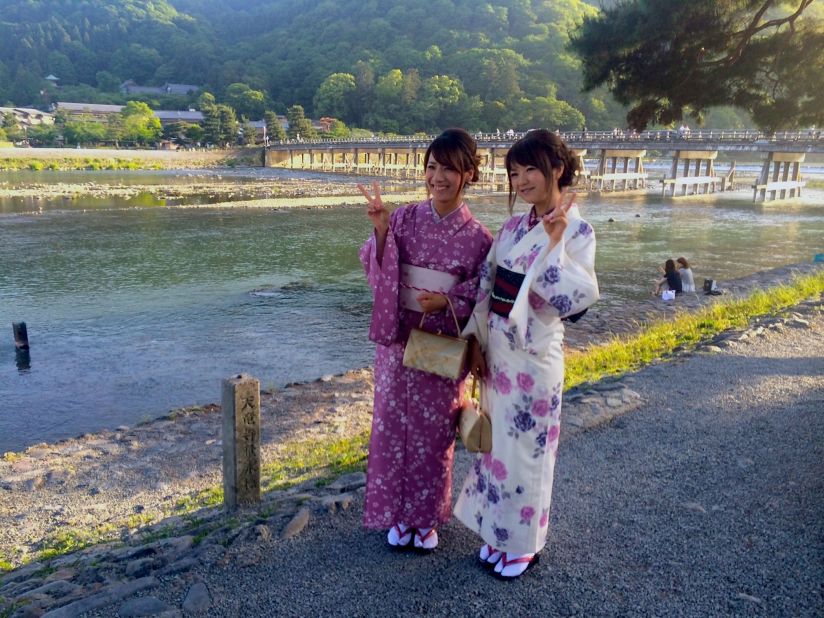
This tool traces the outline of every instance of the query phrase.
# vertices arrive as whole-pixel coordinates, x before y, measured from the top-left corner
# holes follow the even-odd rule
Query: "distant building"
[[[120,91],[124,94],[138,94],[161,95],[175,95],[186,96],[197,93],[200,89],[198,85],[187,84],[167,83],[162,86],[156,87],[139,85],[132,80],[127,80],[120,85]]]
[[[4,116],[8,113],[12,113],[18,125],[25,130],[33,126],[43,124],[50,125],[54,124],[54,118],[52,114],[39,110],[31,108],[7,107],[0,107],[0,117]]]
[[[163,126],[179,122],[184,122],[192,124],[203,124],[204,118],[202,112],[190,109],[185,111],[173,110],[158,110],[154,111],[154,115],[158,118]]]
[[[54,112],[62,111],[70,118],[89,117],[96,120],[105,121],[107,117],[120,112],[126,107],[122,105],[58,102],[51,106]],[[181,122],[203,124],[204,117],[201,112],[191,109],[187,110],[153,110],[153,114],[159,119],[162,125],[166,125]]]
[[[63,102],[57,102],[52,105],[52,111],[56,113],[61,112],[65,113],[68,118],[72,118],[89,117],[93,119],[103,121],[111,115],[120,113],[125,106],[119,105],[85,103]]]
[[[189,96],[196,93],[201,89],[198,85],[184,84],[166,83],[163,87],[166,94]]]
[[[331,117],[322,117],[316,122],[318,123],[313,122],[313,127],[320,131],[320,132],[327,133],[332,130],[332,126],[338,119]]]

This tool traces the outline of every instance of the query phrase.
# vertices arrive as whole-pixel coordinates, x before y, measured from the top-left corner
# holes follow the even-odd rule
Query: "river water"
[[[0,452],[161,416],[174,407],[218,401],[221,379],[243,371],[260,379],[263,389],[309,380],[370,364],[373,350],[366,336],[371,303],[356,251],[371,229],[361,207],[347,206],[323,209],[178,208],[145,193],[128,198],[0,198],[0,334],[0,395]],[[800,201],[753,205],[750,191],[716,197],[663,200],[657,194],[585,196],[581,207],[598,235],[597,267],[605,306],[617,306],[649,295],[658,263],[683,254],[693,262],[698,283],[705,277],[726,279],[793,262],[806,261],[824,250],[824,192],[811,190]],[[39,175],[38,182],[73,182],[165,184],[192,182],[187,173],[90,173]],[[470,197],[474,213],[494,231],[506,217],[505,194]],[[32,348],[28,360],[15,353],[11,322],[26,321]],[[245,172],[212,173],[208,181],[243,184]],[[25,174],[5,174],[0,180],[9,184],[31,181]],[[208,195],[192,195],[177,202],[209,203]],[[250,174],[278,179],[282,172],[256,170]],[[331,177],[304,175],[321,183]]]

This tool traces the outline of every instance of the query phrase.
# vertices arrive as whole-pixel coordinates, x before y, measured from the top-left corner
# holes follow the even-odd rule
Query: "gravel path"
[[[430,556],[389,552],[382,535],[360,527],[361,499],[345,512],[315,518],[301,535],[288,540],[248,543],[231,559],[198,566],[185,577],[160,578],[160,585],[147,593],[177,608],[194,582],[204,582],[212,601],[208,616],[446,616],[508,615],[595,616],[823,616],[824,612],[824,318],[819,312],[807,329],[801,322],[732,342],[719,352],[690,355],[646,368],[632,377],[645,402],[641,407],[600,427],[562,438],[550,525],[551,538],[539,564],[517,582],[497,582],[475,560],[479,541],[455,521],[442,529],[440,548]],[[457,459],[456,484],[471,461],[463,451]],[[245,567],[241,552],[261,552],[262,558]],[[94,615],[114,616],[120,604],[99,610]]]

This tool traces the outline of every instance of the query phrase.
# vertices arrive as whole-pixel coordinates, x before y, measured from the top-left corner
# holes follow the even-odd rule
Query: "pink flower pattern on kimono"
[[[530,374],[523,372],[518,372],[516,377],[519,388],[523,391],[527,393],[531,392],[533,388],[534,384],[534,378]]]
[[[531,506],[523,506],[520,511],[521,524],[530,525],[531,521],[535,514],[535,509]]]
[[[547,526],[548,522],[549,509],[547,508],[542,510],[541,515],[539,522],[539,526],[542,528]]]
[[[531,411],[533,415],[543,418],[548,414],[550,410],[550,406],[549,402],[544,399],[535,399],[533,401]]]
[[[465,204],[441,220],[435,218],[429,201],[395,209],[390,218],[390,228],[381,262],[377,261],[374,234],[363,246],[360,255],[374,297],[370,338],[376,342],[374,410],[367,468],[367,482],[363,521],[368,528],[386,529],[399,522],[418,527],[436,526],[449,520],[451,509],[452,465],[457,414],[464,383],[404,367],[402,361],[409,332],[420,323],[421,313],[404,308],[399,301],[399,266],[404,263],[450,273],[459,280],[448,294],[460,319],[471,314],[477,293],[479,272],[492,243],[491,235],[471,214]],[[454,319],[444,312],[427,319],[426,329],[455,333]]]
[[[494,375],[493,382],[493,388],[499,392],[506,395],[510,393],[512,389],[512,383],[508,375],[500,367],[495,367],[493,370]]]
[[[504,481],[507,477],[507,470],[505,465],[501,460],[493,459],[490,469],[492,474],[498,481]]]

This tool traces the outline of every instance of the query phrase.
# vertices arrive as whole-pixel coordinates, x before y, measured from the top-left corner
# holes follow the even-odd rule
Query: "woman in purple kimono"
[[[492,423],[492,452],[478,456],[464,483],[455,507],[455,515],[484,540],[479,557],[504,578],[517,577],[533,564],[546,542],[555,462],[557,452],[564,376],[563,319],[574,320],[600,297],[594,268],[595,240],[593,229],[571,201],[563,205],[563,190],[574,181],[579,161],[555,133],[536,129],[514,144],[505,157],[510,184],[510,212],[517,196],[532,207],[526,213],[514,215],[502,226],[482,270],[478,301],[464,334],[474,336],[470,368],[486,378],[484,398]]]
[[[428,200],[396,209],[391,215],[382,202],[377,183],[373,183],[373,195],[359,185],[368,203],[367,214],[376,229],[359,252],[374,299],[369,338],[376,343],[374,409],[367,472],[364,523],[367,528],[388,530],[389,545],[431,551],[438,545],[437,527],[451,517],[452,467],[457,414],[463,395],[463,379],[453,380],[402,366],[404,350],[411,329],[418,326],[425,312],[424,330],[458,335],[447,296],[460,322],[465,323],[473,308],[477,292],[479,269],[492,243],[490,232],[473,217],[463,199],[464,186],[478,179],[478,159],[475,141],[462,129],[448,129],[433,141],[423,157]]]

